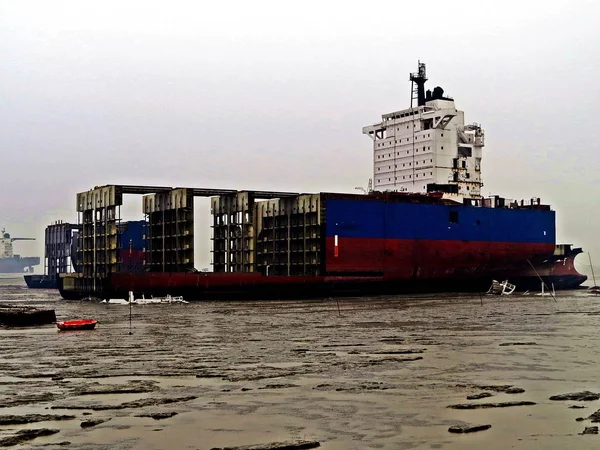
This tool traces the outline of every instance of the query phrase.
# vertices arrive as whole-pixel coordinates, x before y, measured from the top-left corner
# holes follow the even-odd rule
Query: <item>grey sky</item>
[[[418,58],[427,63],[430,87],[441,85],[465,113],[466,122],[481,122],[486,132],[483,165],[484,191],[518,199],[539,196],[557,211],[558,241],[581,245],[600,261],[600,243],[596,240],[600,162],[597,153],[600,134],[594,118],[600,91],[597,75],[600,71],[599,2],[578,0],[533,2],[519,1],[338,2],[328,1],[281,2],[19,1],[0,0],[0,193],[0,224],[16,235],[34,235],[40,241],[20,244],[16,251],[41,255],[44,225],[56,219],[75,220],[75,194],[99,184],[118,183],[308,191],[354,191],[354,186],[365,186],[372,172],[372,145],[360,128],[379,121],[381,114],[410,106],[409,72],[415,71]],[[140,197],[127,200],[139,211]],[[206,266],[205,256],[196,265]]]

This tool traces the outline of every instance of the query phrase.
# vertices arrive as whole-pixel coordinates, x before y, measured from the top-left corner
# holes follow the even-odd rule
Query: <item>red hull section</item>
[[[227,299],[317,298],[342,295],[355,296],[420,292],[486,291],[493,279],[509,280],[520,290],[535,290],[541,287],[540,276],[546,285],[561,289],[575,288],[587,279],[575,270],[573,260],[581,249],[554,255],[555,245],[543,243],[513,243],[458,241],[339,238],[335,247],[335,238],[327,238],[324,253],[326,276],[268,276],[258,273],[171,273],[152,273],[148,272],[112,273],[101,289],[104,298],[126,298],[130,290],[137,296],[183,296],[186,300]],[[78,293],[60,289],[63,297],[73,299],[82,297]]]
[[[56,324],[59,329],[64,331],[71,330],[90,330],[95,328],[97,321],[95,320],[91,320],[85,319],[87,320],[77,320],[58,322]]]
[[[339,295],[393,294],[411,292],[458,291],[485,291],[493,279],[509,279],[518,278],[518,289],[534,289],[540,286],[539,279],[531,267],[530,262],[543,269],[544,263],[539,259],[551,256],[555,248],[554,244],[538,243],[513,243],[421,240],[338,238],[337,247],[334,238],[327,238],[325,253],[327,276],[266,276],[259,273],[117,273],[111,274],[107,288],[108,294],[125,298],[129,290],[138,295],[180,295],[189,300],[243,298],[287,298],[320,297]],[[581,275],[574,271],[574,277],[565,287],[574,287],[582,282]],[[572,267],[572,257],[570,263],[563,267]],[[557,281],[556,288],[564,287]],[[554,282],[548,277],[547,282]]]
[[[338,238],[337,251],[334,237],[326,239],[326,269],[328,274],[379,274],[387,278],[400,279],[440,279],[472,276],[494,271],[525,267],[528,261],[534,261],[542,255],[551,255],[555,248],[554,244],[540,243],[529,243],[454,241],[392,239]]]
[[[557,289],[567,289],[576,288],[586,281],[588,277],[578,272],[575,267],[574,262],[576,256],[581,253],[581,249],[577,249],[572,252],[569,247],[568,255],[556,256],[548,259],[533,267],[529,266],[519,270],[515,270],[507,272],[506,277],[523,288],[532,289],[539,289],[541,286],[540,276],[549,288],[553,285]]]

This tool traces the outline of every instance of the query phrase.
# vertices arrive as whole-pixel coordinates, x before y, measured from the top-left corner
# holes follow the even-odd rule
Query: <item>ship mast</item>
[[[418,72],[410,74],[410,81],[412,82],[411,86],[412,90],[411,95],[411,108],[413,108],[413,101],[417,99],[417,106],[425,105],[425,96],[424,85],[427,80],[426,73],[426,67],[425,63],[418,62]]]

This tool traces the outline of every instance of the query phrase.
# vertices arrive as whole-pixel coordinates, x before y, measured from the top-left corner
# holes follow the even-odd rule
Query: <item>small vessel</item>
[[[497,280],[493,280],[492,284],[488,290],[487,294],[500,295],[509,295],[513,293],[516,288],[516,285],[510,283],[506,280],[502,282],[498,282]]]
[[[145,304],[160,304],[183,303],[189,303],[184,300],[182,296],[173,297],[168,294],[164,297],[153,297],[146,299],[143,295],[141,299],[135,299],[132,291],[129,291],[129,303],[142,305]]]
[[[94,329],[98,321],[94,319],[83,319],[81,320],[76,320],[56,322],[58,329],[63,331],[70,330],[89,330]]]
[[[107,304],[113,304],[126,305],[132,303],[124,299],[118,298],[114,298],[112,299],[104,299],[98,303]]]
[[[189,303],[183,299],[183,296],[176,296],[174,297],[168,294],[167,293],[166,297],[152,297],[152,298],[148,300],[152,303]]]
[[[142,298],[136,299],[133,292],[129,290],[128,300],[116,298],[117,299],[104,299],[99,303],[108,304],[135,305],[158,304],[186,303],[189,303],[184,300],[182,296],[174,297],[170,295],[166,295],[165,297],[156,297],[146,298],[142,294]]]

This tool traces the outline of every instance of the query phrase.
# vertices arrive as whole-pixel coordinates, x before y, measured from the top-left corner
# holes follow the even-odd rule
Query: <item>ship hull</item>
[[[159,274],[114,274],[108,287],[95,295],[104,298],[127,298],[130,289],[137,296],[181,296],[187,300],[254,300],[297,299],[339,297],[361,297],[381,295],[397,295],[423,293],[458,292],[485,292],[493,280],[492,276],[482,276],[465,279],[395,280],[372,277],[267,277],[260,275],[256,278],[242,274],[223,276],[210,274],[204,278],[197,274],[161,273]],[[547,286],[554,286],[555,290],[576,288],[582,282],[576,276],[567,278],[563,277],[542,277]],[[518,290],[540,290],[541,280],[536,277],[521,277],[514,280],[520,284]],[[61,288],[61,295],[68,300],[79,300],[91,294]]]
[[[28,271],[30,272],[33,271],[33,267],[40,264],[40,257],[14,257],[12,258],[4,258],[0,259],[0,273],[22,273]]]
[[[52,278],[47,275],[25,275],[24,279],[29,289],[57,289],[58,287],[56,278]]]
[[[509,268],[490,268],[458,272],[428,270],[440,274],[420,279],[417,273],[407,277],[390,274],[375,276],[369,275],[313,277],[267,276],[255,273],[115,273],[95,292],[82,292],[60,286],[60,292],[64,299],[77,300],[92,294],[106,298],[127,298],[129,290],[137,296],[163,296],[167,295],[182,296],[187,300],[255,300],[321,298],[340,296],[352,296],[395,295],[421,293],[460,292],[486,292],[494,279],[507,279],[516,284],[519,291],[540,290],[543,281],[549,290],[576,289],[588,278],[576,271],[573,265],[574,257],[568,257],[565,263],[545,263]]]
[[[537,204],[526,208],[492,208],[444,202],[442,198],[415,195],[407,196],[392,193],[363,196],[343,194],[321,194],[319,229],[312,229],[310,236],[299,232],[300,226],[292,222],[284,226],[276,222],[276,239],[269,235],[268,224],[263,224],[264,235],[257,233],[257,241],[263,245],[256,252],[261,258],[253,272],[190,273],[129,271],[111,273],[105,278],[85,278],[80,274],[61,278],[61,294],[67,299],[91,296],[107,298],[127,298],[128,292],[133,291],[136,296],[183,296],[186,300],[314,298],[336,296],[390,295],[423,292],[486,292],[493,280],[509,280],[521,290],[541,287],[540,274],[530,267],[539,267],[544,277],[557,288],[575,286],[579,280],[577,272],[559,273],[546,263],[555,253],[555,213],[547,206]],[[317,277],[303,272],[307,266],[318,267]],[[307,252],[308,242],[315,248]]]

